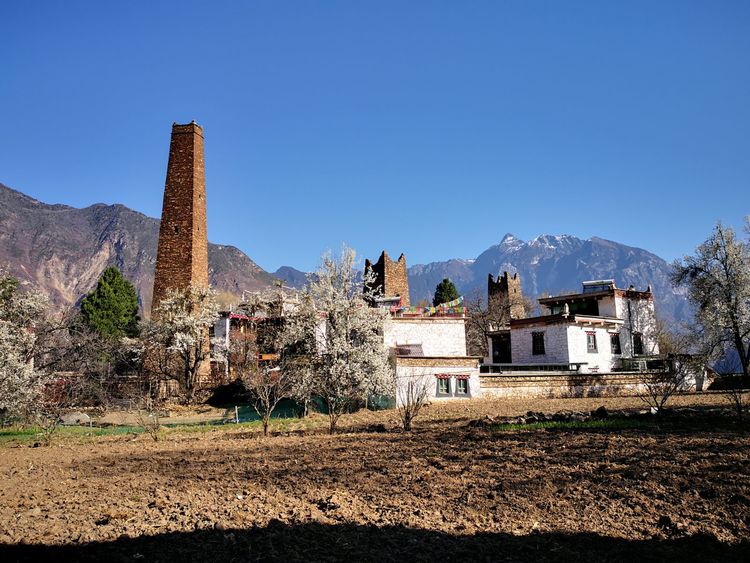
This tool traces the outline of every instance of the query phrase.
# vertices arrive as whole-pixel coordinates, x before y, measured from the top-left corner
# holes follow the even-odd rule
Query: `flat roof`
[[[559,313],[560,314],[538,316],[522,319],[511,320],[510,325],[511,329],[517,327],[528,326],[542,324],[560,324],[564,323],[569,324],[609,324],[620,325],[624,324],[624,320],[614,317],[600,316],[573,314],[566,315]]]
[[[607,290],[595,292],[585,292],[541,298],[537,299],[538,303],[543,304],[547,304],[560,303],[568,301],[595,299],[611,296],[629,297],[639,299],[652,299],[653,295],[652,291],[627,290],[625,289],[615,288]]]

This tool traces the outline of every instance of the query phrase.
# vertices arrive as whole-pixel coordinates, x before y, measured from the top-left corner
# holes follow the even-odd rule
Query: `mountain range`
[[[411,304],[424,300],[431,302],[436,285],[445,278],[450,278],[464,297],[486,296],[488,274],[497,275],[505,271],[520,274],[523,294],[532,299],[544,294],[549,295],[580,292],[582,281],[598,279],[614,279],[619,287],[628,288],[631,284],[642,290],[650,285],[654,293],[657,315],[665,320],[686,321],[690,314],[685,291],[672,286],[670,279],[670,265],[663,259],[645,250],[596,237],[586,240],[568,235],[542,235],[529,241],[523,241],[511,234],[506,234],[499,244],[490,247],[473,259],[453,259],[408,267]],[[273,275],[283,280],[287,286],[300,287],[304,286],[304,273],[285,266]],[[395,257],[400,249],[394,249]]]
[[[56,307],[74,306],[93,287],[105,267],[115,265],[135,284],[143,311],[149,312],[160,221],[121,205],[95,204],[82,209],[43,203],[0,183],[0,266],[45,292]],[[642,290],[649,284],[654,291],[658,315],[665,319],[684,320],[689,313],[684,291],[673,288],[669,280],[669,264],[651,252],[595,237],[587,240],[567,235],[556,236],[544,235],[525,242],[508,233],[499,244],[492,246],[473,259],[455,259],[412,266],[408,269],[412,304],[431,297],[437,284],[444,278],[451,278],[463,295],[486,294],[487,274],[506,271],[520,273],[524,294],[529,297],[578,290],[584,280],[615,278],[620,288],[633,285]],[[286,265],[272,273],[266,272],[235,246],[209,244],[209,282],[220,292],[238,298],[244,292],[270,287],[277,278],[292,287],[301,288],[306,282],[306,273]]]

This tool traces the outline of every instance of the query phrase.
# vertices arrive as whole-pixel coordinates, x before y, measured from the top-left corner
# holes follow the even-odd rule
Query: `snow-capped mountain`
[[[474,259],[453,259],[425,264],[415,264],[408,268],[411,301],[414,305],[423,299],[431,301],[435,287],[444,278],[450,278],[466,298],[477,295],[486,296],[488,274],[498,275],[505,271],[521,274],[523,293],[530,298],[536,298],[543,294],[556,294],[581,291],[581,282],[594,279],[615,279],[618,287],[626,288],[631,285],[643,290],[650,284],[654,292],[657,312],[665,320],[688,320],[689,312],[684,290],[673,288],[669,278],[670,265],[664,260],[645,250],[596,237],[586,240],[570,235],[541,235],[526,242],[509,233],[502,238],[499,244],[491,246]],[[286,284],[295,287],[303,287],[305,282],[304,273],[285,266],[274,272],[274,276],[285,280]],[[394,248],[394,253],[402,251]]]

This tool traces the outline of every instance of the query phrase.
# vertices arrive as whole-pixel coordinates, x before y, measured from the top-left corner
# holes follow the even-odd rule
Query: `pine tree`
[[[124,278],[116,267],[109,267],[104,270],[95,289],[84,298],[81,304],[81,317],[85,324],[104,337],[116,339],[124,336],[131,337],[138,336],[138,300],[135,288],[131,282]]]
[[[436,306],[457,299],[459,296],[458,290],[450,279],[446,278],[437,285],[433,300],[433,305]]]

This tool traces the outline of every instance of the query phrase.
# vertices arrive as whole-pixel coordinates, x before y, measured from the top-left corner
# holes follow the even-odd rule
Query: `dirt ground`
[[[323,416],[311,427],[265,438],[258,432],[224,427],[210,432],[171,432],[159,443],[144,435],[61,441],[49,447],[16,446],[0,449],[0,561],[272,561],[318,560],[629,561],[750,561],[750,439],[729,415],[710,407],[726,405],[720,397],[694,395],[675,398],[674,406],[693,408],[625,430],[583,428],[502,431],[468,427],[466,422],[486,415],[513,416],[532,411],[589,411],[603,405],[612,410],[644,408],[637,399],[486,400],[433,405],[424,411],[411,434],[400,433],[393,412],[366,412],[344,417],[339,435],[325,435]],[[376,424],[384,424],[388,432],[373,432]]]

